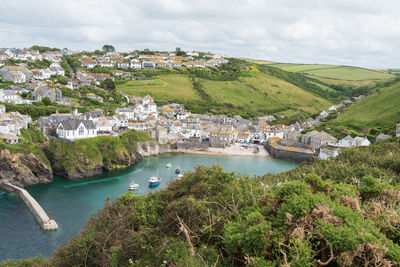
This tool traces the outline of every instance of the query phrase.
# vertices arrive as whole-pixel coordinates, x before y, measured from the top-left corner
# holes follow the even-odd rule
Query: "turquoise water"
[[[0,262],[10,258],[14,259],[32,257],[39,254],[49,258],[54,250],[65,244],[83,228],[87,219],[97,210],[103,207],[108,196],[113,200],[128,190],[129,181],[133,180],[141,186],[135,194],[144,194],[167,187],[168,183],[176,179],[175,169],[179,165],[183,172],[194,170],[195,166],[200,165],[211,166],[217,163],[228,171],[235,171],[241,174],[256,175],[262,175],[266,173],[277,173],[294,168],[298,164],[291,162],[267,158],[178,154],[166,154],[158,156],[146,158],[133,166],[123,170],[113,171],[103,175],[72,182],[55,176],[55,182],[45,185],[40,185],[26,188],[48,213],[50,210],[59,226],[59,230],[54,232],[43,232],[27,209],[14,195],[0,191]],[[162,180],[161,185],[155,188],[148,188],[148,179],[153,175],[157,175],[157,170]],[[172,163],[171,169],[164,166],[168,163]]]

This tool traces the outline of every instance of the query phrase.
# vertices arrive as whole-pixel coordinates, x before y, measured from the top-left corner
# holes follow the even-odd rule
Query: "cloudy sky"
[[[388,67],[400,67],[399,57],[400,53],[400,1],[394,0],[227,0],[50,0],[0,0],[0,47],[28,47],[35,44],[64,48],[92,50],[101,48],[103,44],[112,44],[120,51],[149,48],[156,50],[173,50],[177,47],[187,50],[196,50],[217,52],[232,56],[271,60],[279,62],[344,64],[375,68]]]

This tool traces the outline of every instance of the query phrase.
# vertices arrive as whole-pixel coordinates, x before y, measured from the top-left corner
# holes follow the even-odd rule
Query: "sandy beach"
[[[236,143],[235,144],[225,148],[220,148],[210,147],[206,150],[200,150],[180,149],[176,149],[171,152],[178,153],[203,154],[214,155],[238,156],[242,156],[263,157],[270,157],[267,150],[261,145],[253,145],[255,144],[250,145],[247,149],[242,146],[242,144]],[[258,152],[254,153],[257,149],[258,147]]]

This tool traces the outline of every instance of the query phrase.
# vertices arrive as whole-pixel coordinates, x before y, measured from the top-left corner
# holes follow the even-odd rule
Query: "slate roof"
[[[82,122],[86,129],[96,129],[95,124],[90,120],[81,120],[73,119],[69,119],[61,122],[62,126],[63,126],[64,130],[76,130]]]

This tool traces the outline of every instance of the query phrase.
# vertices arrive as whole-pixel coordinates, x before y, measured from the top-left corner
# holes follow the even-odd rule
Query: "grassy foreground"
[[[291,171],[280,174],[255,178],[224,172],[218,165],[211,168],[198,167],[195,172],[186,174],[182,180],[174,182],[166,189],[144,196],[138,196],[128,192],[112,203],[107,203],[103,209],[91,217],[82,233],[54,253],[53,257],[44,264],[48,266],[263,266],[313,266],[317,265],[342,266],[390,266],[400,263],[400,216],[397,208],[400,198],[399,178],[400,170],[400,148],[398,142],[387,141],[368,148],[346,149],[337,159],[304,164]]]

